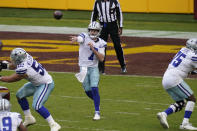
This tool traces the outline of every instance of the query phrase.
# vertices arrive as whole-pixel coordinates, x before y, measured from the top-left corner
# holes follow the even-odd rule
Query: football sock
[[[46,121],[50,124],[55,123],[55,122],[52,116],[50,114],[50,116],[46,118]]]
[[[95,114],[99,114],[100,116],[100,111],[95,111]]]
[[[23,99],[19,99],[18,102],[20,105],[23,111],[25,110],[29,110],[29,104],[26,98],[21,98]]]
[[[98,90],[98,87],[92,87],[92,93],[94,102],[95,110],[95,111],[99,111],[100,109],[99,110],[100,106],[100,98]]]
[[[165,110],[165,112],[168,116],[169,115],[173,113],[173,110],[170,106],[169,108]]]
[[[25,116],[30,116],[31,114],[30,109],[26,110],[23,110]]]
[[[93,96],[92,91],[85,91],[86,95],[93,100]]]
[[[184,116],[183,123],[188,123],[189,122],[189,118],[190,118],[194,108],[195,104],[193,101],[188,101],[185,108],[185,112]]]
[[[50,115],[49,111],[48,111],[43,105],[40,109],[36,110],[44,119],[48,118]]]

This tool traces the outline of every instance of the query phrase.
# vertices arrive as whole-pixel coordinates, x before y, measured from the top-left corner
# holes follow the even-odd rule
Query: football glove
[[[7,61],[0,61],[0,71],[3,69],[7,69],[8,68],[8,64]]]
[[[190,74],[193,75],[197,74],[197,70],[193,70],[195,71],[191,71]]]

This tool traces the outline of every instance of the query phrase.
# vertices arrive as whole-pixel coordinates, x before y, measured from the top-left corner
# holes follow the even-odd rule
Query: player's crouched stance
[[[173,113],[180,111],[185,107],[185,111],[184,118],[181,125],[180,124],[180,129],[193,130],[197,130],[197,128],[192,126],[192,124],[188,122],[190,118],[195,106],[196,99],[193,93],[193,92],[189,86],[183,79],[187,77],[190,72],[194,73],[196,72],[192,72],[197,68],[197,39],[189,39],[186,43],[186,47],[183,47],[174,57],[170,64],[169,64],[167,69],[163,77],[163,79],[162,83],[164,88],[167,92],[172,98],[175,102],[175,103],[169,106],[164,112],[159,112],[156,117],[160,120],[160,124],[165,128],[169,128],[169,126],[167,120],[167,116]]]
[[[27,131],[27,130],[22,123],[22,119],[20,114],[15,112],[10,112],[10,108],[11,106],[10,102],[6,99],[0,99],[0,131],[17,131],[18,128],[19,130],[20,131]]]
[[[47,100],[49,96],[54,88],[54,83],[52,78],[41,64],[34,60],[33,57],[28,54],[24,49],[20,48],[17,48],[13,49],[10,56],[11,60],[11,63],[4,63],[0,65],[4,65],[3,69],[9,68],[7,69],[15,69],[16,73],[13,74],[9,76],[4,76],[0,77],[0,81],[7,82],[15,82],[24,79],[28,80],[29,82],[25,84],[22,88],[20,88],[16,94],[16,96],[25,116],[24,126],[27,126],[36,123],[35,119],[32,115],[29,108],[29,104],[26,98],[26,97],[33,96],[33,103],[32,105],[34,110],[35,110],[48,122],[51,129],[51,131],[57,131],[61,128],[59,124],[55,122],[48,110],[44,107],[44,104]]]
[[[93,118],[93,120],[99,120],[100,118],[100,97],[98,87],[99,81],[100,75],[99,77],[98,61],[103,61],[105,53],[104,52],[104,47],[106,47],[106,42],[103,40],[99,38],[101,27],[99,23],[97,22],[93,22],[89,24],[88,29],[88,34],[84,33],[81,33],[79,36],[75,37],[76,36],[71,36],[71,43],[77,42],[80,44],[79,51],[79,59],[80,73],[76,74],[77,79],[81,82],[82,82],[83,87],[87,96],[94,101],[95,110],[95,114]]]

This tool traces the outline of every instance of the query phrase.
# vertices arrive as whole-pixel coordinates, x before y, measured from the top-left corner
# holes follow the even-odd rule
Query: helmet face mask
[[[11,61],[16,65],[20,64],[21,63],[27,58],[27,54],[25,50],[21,48],[16,48],[12,50],[10,57]]]
[[[101,27],[99,23],[95,21],[93,22],[91,22],[88,27],[88,34],[92,40],[93,39],[100,37],[99,36],[101,31]]]
[[[188,40],[187,39],[186,46],[186,47],[193,51],[193,52],[197,53],[197,39],[196,38],[192,38]]]
[[[11,106],[10,102],[6,99],[0,99],[0,112],[5,111],[10,111]]]

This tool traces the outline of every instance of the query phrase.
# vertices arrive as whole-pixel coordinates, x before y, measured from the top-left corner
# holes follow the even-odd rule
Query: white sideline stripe
[[[87,28],[68,27],[59,27],[41,26],[32,26],[14,25],[0,25],[0,31],[20,32],[40,33],[44,33],[61,34],[78,34],[82,32],[86,32]],[[123,36],[143,37],[147,37],[162,38],[176,38],[183,39],[194,38],[197,36],[197,32],[188,32],[170,31],[161,31],[143,30],[134,30],[124,29],[123,32]]]
[[[89,130],[102,131],[121,131],[119,130],[112,130],[114,129],[110,130],[107,130],[99,128],[95,129],[96,128],[85,128],[75,127],[61,126],[61,128],[75,129],[80,130],[87,130],[85,131]],[[38,126],[42,126],[46,127],[47,126],[48,128],[48,125],[39,124],[35,124]]]
[[[62,120],[56,119],[56,121],[58,121],[62,122],[60,121],[65,122],[69,122],[74,123],[78,123],[79,121],[66,120]]]
[[[115,112],[116,114],[120,114],[133,115],[140,115],[140,113],[136,113],[126,112]]]

